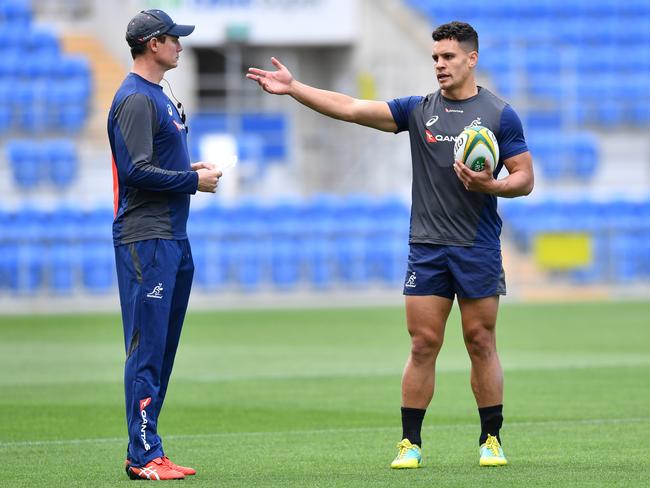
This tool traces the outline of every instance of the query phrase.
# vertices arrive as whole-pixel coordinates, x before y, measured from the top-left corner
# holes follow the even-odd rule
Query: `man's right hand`
[[[274,57],[270,58],[277,71],[273,71],[273,72],[251,67],[248,71],[247,78],[257,82],[262,89],[271,94],[282,95],[289,93],[294,79],[289,70]]]
[[[222,176],[222,172],[218,170],[214,169],[201,168],[196,170],[199,179],[198,184],[198,191],[215,193],[218,183],[219,178]]]

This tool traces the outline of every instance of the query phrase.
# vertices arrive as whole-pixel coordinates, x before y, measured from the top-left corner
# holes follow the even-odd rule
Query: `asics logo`
[[[159,480],[160,480],[160,478],[155,468],[145,467],[144,467],[139,470],[140,472],[137,474],[141,477],[145,477],[150,480],[152,479]]]
[[[428,120],[425,124],[428,127],[436,123],[439,117],[436,115]]]

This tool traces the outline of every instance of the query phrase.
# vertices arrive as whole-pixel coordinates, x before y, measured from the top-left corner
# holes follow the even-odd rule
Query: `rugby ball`
[[[493,170],[499,160],[499,148],[496,138],[491,130],[482,126],[471,126],[465,128],[458,136],[455,141],[454,150],[455,160],[462,162],[471,169],[478,172],[484,170],[486,161]]]

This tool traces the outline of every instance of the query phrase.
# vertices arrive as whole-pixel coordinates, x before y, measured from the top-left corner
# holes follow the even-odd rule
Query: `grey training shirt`
[[[503,166],[503,161],[528,150],[519,117],[509,105],[486,89],[479,86],[478,94],[468,99],[459,101],[444,98],[439,90],[424,97],[418,96],[395,99],[387,102],[398,128],[396,133],[409,130],[413,171],[410,243],[425,243],[445,245],[472,246],[500,249],[501,220],[497,213],[497,200],[495,196],[466,190],[453,170],[454,159],[453,146],[456,138],[466,126],[479,125],[489,128],[495,135],[499,144],[500,159],[493,173],[495,179]]]

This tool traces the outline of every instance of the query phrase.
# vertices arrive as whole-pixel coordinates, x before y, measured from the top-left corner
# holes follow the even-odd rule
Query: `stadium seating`
[[[585,232],[590,238],[593,258],[589,266],[567,271],[567,277],[578,283],[609,282],[627,283],[650,278],[650,247],[647,240],[650,235],[650,199],[635,201],[624,199],[603,202],[587,200],[572,201],[546,200],[530,203],[514,200],[501,202],[500,210],[504,220],[506,232],[523,251],[530,251],[535,236],[544,233],[562,233]]]
[[[191,238],[196,269],[196,287],[208,291],[228,288],[250,293],[265,289],[290,291],[302,287],[323,290],[336,286],[360,287],[371,283],[395,286],[403,277],[407,249],[408,207],[399,199],[392,197],[378,200],[359,195],[342,198],[329,195],[318,195],[307,201],[282,201],[267,205],[253,200],[243,200],[232,206],[214,203],[192,212],[188,232]],[[17,211],[0,211],[0,250],[5,251],[0,262],[0,288],[13,293],[51,292],[56,294],[87,293],[105,293],[114,289],[116,283],[111,236],[112,209],[102,207],[87,211],[68,206],[62,206],[54,210],[40,210],[29,206]]]
[[[534,97],[553,100],[556,107],[566,106],[577,93],[579,104],[595,102],[606,104],[603,109],[580,114],[584,122],[596,125],[615,126],[632,123],[650,123],[646,117],[650,109],[650,100],[645,89],[650,83],[650,8],[648,3],[641,0],[630,2],[616,2],[612,0],[550,0],[526,3],[509,0],[478,5],[470,3],[460,4],[451,0],[407,0],[407,4],[427,14],[434,24],[455,20],[462,20],[472,23],[479,31],[482,47],[480,68],[487,71],[495,80],[495,85],[503,90],[503,96],[510,96],[519,90]],[[626,117],[628,105],[640,106],[640,116]],[[512,72],[518,70],[522,76],[513,76]]]
[[[408,246],[409,210],[405,202],[395,197],[373,198],[357,195],[342,197],[317,195],[308,200],[265,204],[248,200],[232,205],[214,203],[192,212],[188,232],[191,238],[196,270],[196,288],[203,291],[234,290],[251,293],[267,290],[288,291],[302,289],[362,288],[368,285],[398,287],[404,278]],[[26,207],[17,211],[0,211],[0,293],[32,294],[41,292],[67,294],[78,292],[100,294],[114,292],[116,283],[111,235],[112,209],[102,207],[88,211],[63,206],[47,211]],[[500,202],[500,211],[505,223],[504,231],[523,251],[530,251],[536,236],[546,233],[584,233],[589,236],[593,257],[590,265],[564,271],[567,277],[577,283],[612,282],[629,283],[650,278],[650,199],[637,201],[620,199],[602,202],[585,199],[572,201],[556,200],[529,201],[514,199]]]
[[[78,166],[78,161],[75,147],[72,141],[64,139],[38,140],[29,140],[15,139],[8,142],[6,149],[6,155],[11,167],[15,182],[24,189],[31,189],[43,184],[48,184],[60,189],[68,186],[75,180]]]
[[[74,133],[82,127],[87,118],[92,88],[90,64],[84,57],[67,55],[61,52],[60,42],[55,32],[33,25],[30,2],[18,0],[0,1],[0,34],[7,43],[4,60],[0,69],[0,102],[9,104],[11,116],[0,121],[0,133],[15,131],[37,134],[63,132]]]
[[[578,180],[587,181],[595,175],[599,158],[597,141],[593,134],[586,132],[579,132],[566,134],[548,130],[544,131],[532,132],[529,136],[527,141],[530,149],[534,155],[536,167],[540,169],[545,178],[552,180]]]

